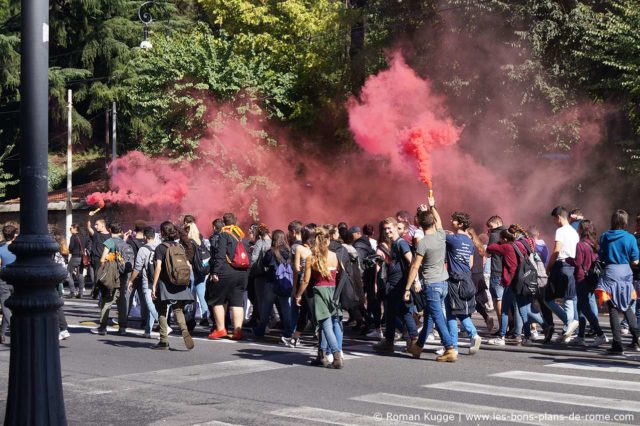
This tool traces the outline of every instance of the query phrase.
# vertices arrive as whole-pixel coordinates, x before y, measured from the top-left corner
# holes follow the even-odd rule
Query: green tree
[[[130,133],[126,136],[133,146],[140,146],[144,151],[155,154],[161,153],[175,157],[192,157],[200,139],[207,130],[205,115],[212,101],[220,103],[229,102],[235,106],[237,115],[241,117],[247,113],[264,112],[265,117],[281,117],[294,106],[290,96],[296,76],[289,72],[279,72],[268,67],[269,59],[266,53],[244,56],[235,52],[233,42],[223,31],[215,35],[207,24],[200,23],[191,31],[167,36],[159,35],[153,38],[153,49],[146,51],[137,51],[128,66],[113,74],[115,96],[120,102],[120,112],[122,119],[130,123]]]
[[[289,73],[295,77],[292,98],[293,103],[288,109],[282,109],[283,118],[296,120],[296,124],[303,127],[316,122],[318,112],[324,108],[332,109],[343,102],[349,90],[349,60],[348,56],[350,23],[349,10],[344,3],[330,0],[292,0],[286,1],[264,0],[253,1],[245,0],[198,0],[213,25],[233,39],[233,52],[246,58],[259,57],[265,61],[264,67],[276,73]]]

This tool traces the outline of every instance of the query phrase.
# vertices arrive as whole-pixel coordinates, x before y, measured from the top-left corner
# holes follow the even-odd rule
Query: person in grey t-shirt
[[[440,216],[436,210],[434,197],[429,197],[430,209],[423,205],[418,208],[418,223],[424,231],[425,237],[420,240],[417,248],[416,255],[413,259],[406,284],[407,289],[414,285],[414,281],[419,271],[421,279],[421,293],[425,309],[425,325],[420,332],[418,341],[406,349],[415,358],[419,358],[426,340],[426,336],[430,333],[434,323],[439,332],[445,351],[443,355],[437,357],[435,361],[446,362],[455,362],[457,358],[457,353],[454,347],[454,342],[448,329],[442,306],[448,291],[448,274],[444,265],[446,249],[446,239]]]
[[[446,235],[444,229],[434,229],[432,233],[426,233],[417,245],[416,254],[423,257],[419,270],[419,274],[421,281],[427,284],[446,281],[449,277],[445,264],[446,244]]]
[[[146,312],[147,315],[143,337],[147,338],[151,338],[151,333],[153,325],[158,319],[158,314],[154,303],[152,299],[150,281],[154,278],[148,274],[152,273],[150,266],[153,265],[154,250],[158,244],[155,242],[156,236],[155,230],[151,227],[146,227],[143,231],[146,244],[138,250],[133,271],[128,281],[127,287],[130,291],[133,287],[133,282],[140,274],[142,277],[142,287],[144,299],[141,303],[145,303],[147,309]]]

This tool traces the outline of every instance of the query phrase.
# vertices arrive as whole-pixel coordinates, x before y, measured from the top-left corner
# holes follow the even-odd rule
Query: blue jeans
[[[579,323],[578,336],[584,339],[587,320],[595,333],[599,336],[603,334],[603,332],[599,324],[598,311],[594,292],[591,292],[587,289],[585,289],[585,283],[577,283],[577,304],[579,315]]]
[[[441,342],[445,348],[454,347],[454,343],[449,331],[442,307],[445,299],[448,293],[448,282],[440,282],[427,284],[422,282],[422,292],[419,294],[423,297],[425,308],[425,315],[428,316],[427,323],[422,329],[417,343],[420,347],[424,346],[427,336],[431,330],[430,324],[434,323],[441,337]]]
[[[193,295],[201,309],[201,318],[208,318],[209,316],[208,306],[205,299],[205,295],[206,281],[204,280],[196,283],[193,279],[191,289]]]
[[[635,307],[636,324],[640,324],[640,305],[637,301],[632,302],[632,303]],[[635,287],[637,297],[640,297],[640,280],[634,280],[634,289]],[[624,328],[629,328],[629,326],[628,322],[625,317],[621,322],[621,326]]]
[[[142,289],[144,297],[144,302],[147,308],[147,320],[145,326],[145,333],[151,333],[151,331],[155,321],[158,321],[159,319],[158,313],[151,295],[151,290],[146,285],[142,285]]]
[[[522,319],[523,323],[523,333],[525,338],[529,338],[531,333],[531,321],[535,322],[541,325],[545,329],[548,327],[541,314],[532,310],[531,305],[534,298],[530,295],[527,296],[523,295],[519,295],[515,295],[519,314]]]
[[[492,298],[498,300],[502,300],[504,293],[504,288],[501,283],[501,275],[492,273],[490,276],[489,290]]]
[[[266,282],[263,289],[262,298],[261,297],[262,303],[259,310],[260,316],[260,322],[257,327],[253,330],[255,336],[260,337],[264,336],[271,312],[276,299],[279,301],[282,312],[283,336],[289,338],[292,336],[293,331],[293,327],[291,319],[291,315],[292,311],[291,306],[291,298],[286,296],[279,296],[274,292],[272,283]]]
[[[636,325],[640,324],[640,303],[638,303],[636,298],[636,305],[635,309],[636,317]],[[636,296],[640,298],[640,280],[638,280],[634,282],[636,291]]]
[[[477,331],[471,319],[471,315],[453,315],[451,312],[450,303],[447,296],[447,300],[445,302],[446,309],[447,321],[448,330],[452,340],[454,349],[458,351],[458,330],[457,321],[460,320],[463,329],[468,333],[471,338],[475,337],[477,335]]]
[[[565,332],[569,323],[569,322],[574,320],[578,320],[578,313],[576,308],[577,304],[577,298],[563,298],[563,307],[559,306],[554,300],[550,300],[544,301],[547,305],[558,317],[564,324],[563,329]]]
[[[322,330],[320,346],[323,352],[327,355],[342,351],[343,331],[341,317],[333,316],[319,322],[321,330]]]
[[[523,319],[520,314],[516,300],[516,295],[511,287],[505,287],[502,302],[501,323],[501,327],[499,333],[499,337],[504,337],[506,334],[509,321],[508,320],[508,316],[509,310],[511,310],[515,325],[514,334],[521,337],[523,328]]]

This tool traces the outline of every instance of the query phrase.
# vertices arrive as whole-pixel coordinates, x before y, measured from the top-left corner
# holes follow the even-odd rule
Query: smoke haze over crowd
[[[584,212],[597,211],[601,218],[608,216],[606,196],[592,190],[583,200],[572,200],[573,186],[587,170],[584,161],[601,137],[597,111],[587,108],[577,108],[567,114],[582,114],[587,125],[580,128],[582,145],[570,161],[547,159],[529,151],[514,153],[509,161],[504,161],[504,144],[487,136],[490,132],[480,131],[482,123],[456,123],[448,111],[447,98],[436,92],[431,81],[421,77],[405,62],[399,50],[390,55],[388,68],[368,78],[359,97],[347,102],[350,129],[362,151],[343,155],[298,153],[287,142],[287,135],[266,125],[259,116],[245,122],[229,118],[228,107],[221,105],[212,108],[209,114],[212,121],[221,116],[228,117],[216,125],[200,142],[197,160],[176,162],[162,158],[150,158],[139,152],[132,152],[118,159],[110,168],[117,171],[111,182],[111,192],[89,196],[88,202],[95,203],[102,198],[109,203],[117,203],[132,214],[156,220],[175,219],[182,214],[195,214],[202,232],[208,232],[211,220],[228,210],[236,212],[244,224],[255,219],[268,223],[272,228],[283,227],[292,219],[322,223],[335,223],[342,220],[361,225],[366,222],[377,224],[380,219],[402,209],[413,210],[417,204],[425,202],[428,188],[433,186],[441,210],[445,215],[454,210],[465,210],[471,213],[477,228],[481,229],[487,217],[498,213],[509,223],[550,225],[548,214],[556,204],[565,203],[570,210],[579,201]],[[277,147],[256,138],[255,133],[264,130],[278,134]]]

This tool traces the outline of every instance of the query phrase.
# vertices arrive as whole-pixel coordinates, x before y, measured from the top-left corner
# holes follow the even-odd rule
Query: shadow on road
[[[254,360],[261,359],[267,359],[268,361],[288,365],[294,364],[307,365],[310,359],[310,355],[307,353],[303,353],[288,351],[283,351],[275,349],[268,349],[246,348],[244,349],[239,349],[234,355],[241,358]]]

